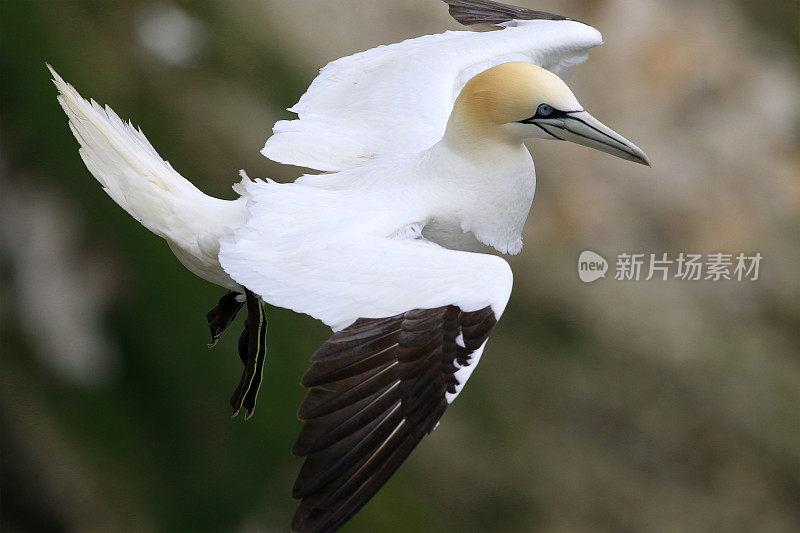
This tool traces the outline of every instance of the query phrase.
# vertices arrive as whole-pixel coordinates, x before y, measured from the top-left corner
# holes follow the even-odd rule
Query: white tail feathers
[[[171,248],[184,265],[200,277],[231,289],[240,287],[222,270],[217,257],[220,238],[244,224],[247,214],[244,198],[228,201],[208,196],[175,171],[170,164],[161,158],[140,130],[125,122],[108,106],[104,108],[95,102],[86,100],[48,65],[59,94],[58,99],[69,119],[70,128],[81,146],[80,155],[88,168],[112,199],[148,229],[167,240]]]

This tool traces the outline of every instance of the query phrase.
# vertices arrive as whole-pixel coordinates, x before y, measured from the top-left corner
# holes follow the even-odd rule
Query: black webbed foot
[[[244,301],[237,298],[242,296],[242,293],[230,291],[219,300],[218,304],[206,314],[212,338],[208,347],[213,348],[217,343],[223,333],[236,317],[244,304]]]
[[[239,339],[238,347],[239,355],[245,367],[242,377],[231,399],[231,405],[234,411],[233,418],[237,415],[243,406],[246,411],[246,420],[252,416],[254,411],[258,392],[262,381],[264,363],[266,352],[266,342],[267,320],[264,307],[255,294],[245,288],[248,316],[246,320],[244,329]]]

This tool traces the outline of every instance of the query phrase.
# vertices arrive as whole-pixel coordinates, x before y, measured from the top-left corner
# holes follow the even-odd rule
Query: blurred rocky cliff
[[[524,4],[582,20],[600,29],[606,41],[568,82],[581,101],[595,116],[645,149],[654,164],[652,170],[566,143],[531,142],[539,185],[520,256],[512,258],[516,291],[476,374],[437,430],[347,529],[354,531],[513,531],[797,531],[800,527],[800,82],[798,1],[551,0]],[[246,423],[228,418],[227,401],[240,373],[233,335],[208,352],[204,314],[223,292],[185,272],[166,247],[108,199],[81,162],[43,63],[48,62],[80,90],[140,125],[164,158],[206,192],[228,198],[240,167],[253,176],[291,180],[304,170],[271,164],[258,153],[274,122],[283,117],[326,61],[381,44],[457,27],[437,0],[271,1],[0,2],[0,158],[1,378],[0,384],[1,524],[5,531],[159,530],[285,531],[294,507],[288,493],[300,462],[288,453],[300,425],[293,416],[304,394],[298,383],[309,356],[328,332],[311,319],[272,309],[268,363],[257,416]],[[758,281],[614,280],[614,261],[621,253],[676,254],[762,253]],[[577,257],[591,249],[611,262],[606,278],[586,285],[577,276]]]

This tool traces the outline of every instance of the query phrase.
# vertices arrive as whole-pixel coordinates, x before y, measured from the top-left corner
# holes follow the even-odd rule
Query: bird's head
[[[647,155],[634,144],[604,125],[585,111],[563,80],[544,68],[526,62],[509,62],[488,69],[470,79],[461,92],[455,104],[453,113],[462,128],[467,128],[476,134],[494,131],[515,142],[530,138],[565,140],[600,150],[621,158],[650,166]]]

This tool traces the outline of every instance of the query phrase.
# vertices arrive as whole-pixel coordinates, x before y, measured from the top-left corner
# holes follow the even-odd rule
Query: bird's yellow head
[[[561,78],[541,67],[526,62],[509,62],[485,70],[468,81],[457,98],[448,128],[459,128],[469,130],[472,136],[497,133],[514,142],[521,141],[527,138],[539,138],[570,141],[597,149],[628,160],[649,165],[649,161],[643,151],[629,141],[601,123],[584,110],[570,89]]]

